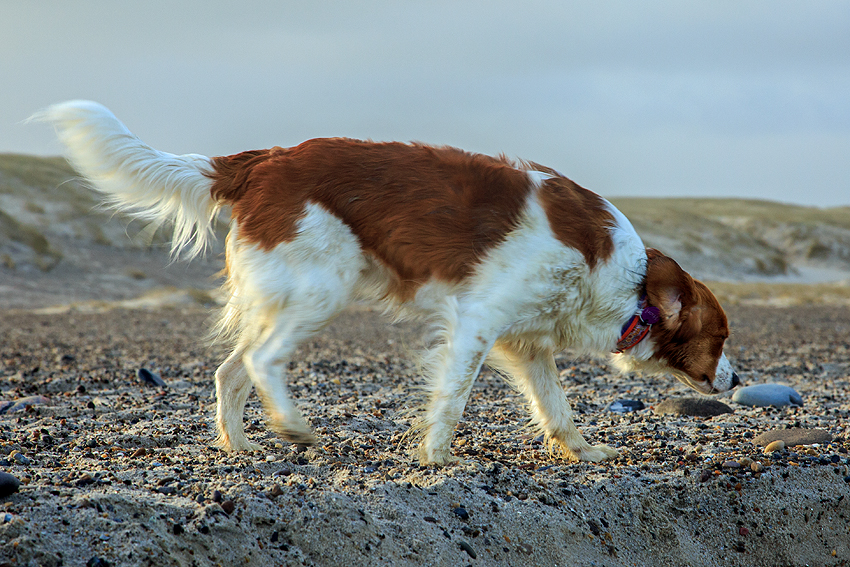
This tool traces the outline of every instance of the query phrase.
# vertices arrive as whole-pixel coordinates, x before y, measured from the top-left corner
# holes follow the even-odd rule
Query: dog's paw
[[[280,427],[282,428],[275,428],[276,432],[285,440],[293,444],[304,447],[308,447],[317,444],[318,440],[312,431],[290,428]]]
[[[616,458],[620,455],[618,451],[604,444],[599,444],[601,445],[589,446],[576,453],[572,453],[579,461],[592,462],[599,462]]]
[[[428,450],[424,447],[420,447],[419,452],[419,465],[430,465],[447,466],[461,463],[461,459],[451,454],[450,450],[440,451],[432,451]]]
[[[220,436],[214,441],[213,445],[229,453],[245,451],[250,452],[259,451],[263,448],[261,444],[251,442],[243,436],[239,440],[235,436],[229,437],[224,437]]]

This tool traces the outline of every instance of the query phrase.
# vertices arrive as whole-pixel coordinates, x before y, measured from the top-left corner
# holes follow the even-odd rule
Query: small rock
[[[621,399],[613,402],[608,406],[608,410],[617,413],[626,413],[645,409],[645,404],[638,400]]]
[[[471,559],[477,559],[477,554],[469,543],[463,540],[459,540],[458,544],[460,548],[464,551],[469,555]]]
[[[46,404],[50,403],[50,399],[44,396],[36,395],[22,398],[12,401],[4,401],[0,402],[0,414],[9,413],[25,410],[28,406],[42,404]]]
[[[223,501],[220,505],[227,515],[231,515],[235,509],[235,504],[233,500],[227,500]]]
[[[15,476],[5,472],[0,472],[0,498],[8,496],[18,491],[21,483]]]
[[[786,447],[802,445],[825,444],[830,443],[833,439],[832,435],[827,431],[822,429],[792,428],[788,429],[779,429],[765,432],[757,436],[753,440],[754,444],[767,447],[773,442],[779,440],[783,441]]]
[[[271,497],[275,498],[284,494],[284,492],[279,484],[275,484],[269,492],[270,497]]]
[[[184,530],[183,526],[177,523],[175,523],[172,529],[172,533],[175,535],[179,535],[183,534],[185,530]]]
[[[788,405],[797,406],[803,406],[802,396],[789,386],[779,384],[769,383],[767,384],[760,384],[743,387],[735,391],[732,397],[733,402],[745,405],[762,407],[769,406],[775,406],[779,407]]]
[[[458,507],[454,508],[453,513],[459,518],[464,521],[469,520],[469,516],[470,517],[468,512],[465,508],[461,507]]]
[[[9,458],[16,463],[23,465],[27,465],[31,464],[31,460],[19,451],[14,451],[9,454]]]
[[[216,503],[221,503],[222,501],[222,495],[220,491],[218,490],[214,490],[212,494],[212,501]]]
[[[785,442],[782,440],[776,440],[769,443],[765,446],[764,453],[769,454],[774,452],[781,451],[785,448]]]
[[[107,560],[97,556],[93,556],[86,562],[86,567],[111,567],[111,563]]]
[[[131,454],[132,459],[133,458],[138,458],[144,456],[147,452],[145,448],[141,447],[137,449]]]
[[[86,486],[92,484],[96,482],[94,478],[87,473],[82,475],[78,480],[77,478],[76,485],[79,487]]]
[[[705,398],[688,397],[684,398],[673,398],[665,400],[657,405],[654,410],[655,414],[664,415],[692,416],[703,417],[711,417],[727,413],[733,413],[733,411],[728,405],[713,399]]]
[[[763,471],[764,470],[764,466],[761,462],[755,461],[750,464],[750,469],[755,473],[759,473]]]
[[[724,468],[738,469],[742,466],[739,462],[732,460],[723,463],[722,466]]]
[[[143,383],[160,387],[167,387],[167,385],[161,377],[161,376],[148,370],[145,368],[138,368],[136,375]]]

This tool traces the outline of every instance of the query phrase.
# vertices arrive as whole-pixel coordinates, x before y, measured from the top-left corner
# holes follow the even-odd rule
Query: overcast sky
[[[323,135],[455,145],[472,151],[523,158],[548,165],[604,196],[725,196],[763,198],[819,206],[850,205],[850,2],[806,0],[616,1],[313,0],[244,2],[159,0],[141,2],[44,0],[29,2],[0,1],[0,152],[55,154],[61,150],[46,125],[22,123],[35,109],[74,97],[102,101],[144,141],[167,152],[218,155],[275,145],[288,146]]]

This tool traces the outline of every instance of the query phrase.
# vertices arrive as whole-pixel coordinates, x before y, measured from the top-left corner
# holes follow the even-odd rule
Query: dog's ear
[[[654,249],[647,249],[647,258],[646,291],[648,303],[659,308],[663,327],[674,334],[675,338],[680,341],[686,341],[698,334],[702,326],[700,314],[701,310],[696,304],[696,291],[693,279],[673,260]]]

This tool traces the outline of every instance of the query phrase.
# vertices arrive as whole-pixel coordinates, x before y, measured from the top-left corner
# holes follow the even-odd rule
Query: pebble
[[[77,479],[75,484],[79,487],[90,485],[95,483],[96,481],[90,474],[86,473]]]
[[[608,406],[608,410],[617,413],[627,413],[635,411],[639,411],[645,409],[645,404],[639,400],[621,399],[613,402]]]
[[[18,491],[21,483],[15,476],[5,472],[0,472],[0,498],[8,496]]]
[[[768,447],[775,441],[783,441],[786,448],[799,445],[809,445],[830,443],[833,439],[832,435],[828,431],[821,429],[792,428],[772,430],[762,433],[753,439],[753,444]]]
[[[11,401],[0,401],[0,414],[11,413],[24,410],[29,406],[34,405],[50,403],[50,399],[44,396],[37,395],[33,396],[30,396]]]
[[[31,464],[31,460],[19,451],[12,451],[8,456],[15,462],[22,465],[27,465]]]
[[[458,507],[454,508],[453,513],[459,518],[464,521],[468,520],[470,516],[468,512],[465,508],[461,507]]]
[[[776,440],[769,443],[765,446],[764,453],[767,454],[779,451],[782,451],[785,447],[785,442],[782,440]]]
[[[152,372],[145,368],[139,368],[136,374],[139,379],[144,383],[160,387],[167,387],[167,385],[161,377],[161,376],[157,374]]]
[[[221,507],[227,515],[231,515],[235,509],[235,504],[233,500],[227,500],[223,501],[220,505]]]
[[[739,389],[735,391],[732,397],[733,402],[745,405],[762,407],[769,406],[775,406],[779,407],[788,405],[797,406],[803,406],[803,401],[801,395],[792,388],[781,384],[768,383],[748,386]]]
[[[477,559],[477,554],[469,543],[461,539],[458,543],[459,547],[468,554],[471,559]]]
[[[727,413],[733,413],[733,411],[728,405],[713,399],[705,398],[687,397],[685,398],[671,398],[663,401],[655,407],[654,412],[659,415],[697,416],[698,417],[711,417]]]

